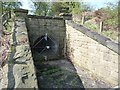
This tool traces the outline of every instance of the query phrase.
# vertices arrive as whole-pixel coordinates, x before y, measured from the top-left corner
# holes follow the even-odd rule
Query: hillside
[[[106,9],[103,8],[99,9],[93,12],[83,12],[83,13],[78,15],[74,15],[75,19],[74,17],[74,21],[76,21],[80,23],[82,22],[81,20],[82,16],[85,16],[84,26],[88,28],[104,35],[108,37],[113,40],[118,41],[118,34],[119,36],[118,31],[118,11],[115,9]],[[103,23],[103,31],[101,32],[99,31],[100,25],[101,20]]]

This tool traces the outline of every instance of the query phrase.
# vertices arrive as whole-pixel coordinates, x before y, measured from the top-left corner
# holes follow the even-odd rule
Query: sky
[[[81,0],[91,6],[93,6],[95,10],[99,9],[100,8],[108,6],[105,4],[109,2],[110,2],[114,4],[118,2],[120,0]]]
[[[87,5],[91,6],[96,10],[103,7],[106,7],[106,4],[104,4],[108,2],[115,3],[116,3],[120,0],[82,0],[82,2],[87,4]],[[20,8],[31,10],[33,10],[33,6],[32,8],[33,5],[31,1],[32,0],[17,0],[21,2],[22,2],[23,6]],[[59,0],[53,0],[56,1],[61,1]],[[40,1],[44,1],[42,0],[37,0]],[[71,0],[67,0],[65,1],[69,1]],[[73,0],[71,1],[75,1],[77,0]],[[31,14],[30,11],[29,13]]]

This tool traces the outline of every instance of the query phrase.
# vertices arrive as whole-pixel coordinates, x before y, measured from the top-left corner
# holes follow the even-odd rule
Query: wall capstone
[[[63,18],[65,20],[72,20],[72,14],[68,13],[60,13],[59,16]]]
[[[26,18],[28,13],[28,10],[22,9],[15,9],[14,12],[16,17],[19,18]]]

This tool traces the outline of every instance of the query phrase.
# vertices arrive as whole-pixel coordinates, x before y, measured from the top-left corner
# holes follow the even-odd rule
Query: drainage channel
[[[49,24],[50,23],[45,20],[43,21],[48,24],[43,25],[39,23],[37,24],[39,25],[37,29],[34,31],[38,31],[37,34],[41,33],[39,34],[41,35],[37,35],[37,36],[33,33],[31,29],[29,30],[28,31],[30,39],[29,37],[29,39],[32,43],[31,45],[30,43],[34,62],[36,68],[36,72],[38,84],[39,89],[47,89],[52,88],[50,89],[57,88],[82,88],[80,89],[84,90],[84,87],[81,80],[78,75],[74,67],[70,61],[65,59],[63,61],[64,56],[63,53],[65,53],[63,49],[64,49],[64,44],[65,44],[64,40],[65,36],[64,33],[65,35],[64,29],[65,27],[57,25],[56,27],[57,30],[53,31],[52,28],[49,32],[48,29],[49,27],[50,29],[50,25],[53,26],[54,24],[53,25]],[[36,37],[35,40],[31,36]],[[38,20],[38,22],[42,22],[40,21]],[[57,29],[58,27],[59,29]],[[32,26],[31,27],[32,29]],[[39,32],[40,31],[42,32]]]
[[[78,88],[84,90],[84,88],[88,88],[99,87],[99,88],[106,87],[111,87],[99,79],[95,80],[91,75],[90,77],[89,73],[86,73],[84,69],[83,71],[82,68],[76,70],[73,65],[69,60],[63,59],[65,60],[59,59],[55,59],[57,55],[60,53],[56,53],[60,50],[59,47],[59,46],[54,39],[52,39],[46,32],[45,34],[41,36],[36,40],[35,41],[32,47],[31,46],[33,57],[34,63],[36,68],[36,72],[38,83],[38,85],[39,89],[60,88]],[[54,58],[54,60],[52,59],[51,58],[51,57]],[[79,73],[79,77],[78,75]],[[81,80],[82,78],[82,82]]]
[[[37,77],[38,81],[38,85],[39,89],[52,88],[82,88],[80,89],[84,90],[84,86],[83,86],[82,82],[77,74],[75,69],[73,65],[67,60],[55,60],[57,61],[53,60],[55,61],[46,61],[39,63],[36,62],[35,64],[36,68]]]
[[[28,30],[29,38],[32,54],[32,55],[36,69],[36,73],[38,82],[38,85],[40,89],[53,88],[78,88],[83,90],[85,88],[101,88],[106,87],[104,88],[112,87],[101,81],[101,80],[98,76],[97,79],[89,73],[88,74],[87,70],[74,64],[74,66],[72,64],[69,60],[63,60],[62,57],[63,59],[65,55],[65,51],[64,48],[66,48],[65,45],[65,39],[66,35],[65,24],[62,20],[43,18],[39,18],[39,21],[36,17],[35,19],[31,18],[32,19],[28,20]],[[52,22],[56,21],[55,22],[55,23]],[[77,69],[77,74],[76,72]],[[75,68],[73,67],[75,66]],[[76,70],[74,69],[76,68]],[[80,79],[79,77],[80,75]],[[81,81],[82,79],[82,83]],[[84,87],[83,85],[84,83]],[[62,25],[63,24],[65,25]]]
[[[46,34],[37,39],[34,43],[32,47],[32,51],[34,51],[33,55],[34,61],[34,62],[36,69],[36,73],[38,81],[38,85],[39,89],[50,88],[84,88],[83,84],[82,83],[82,82],[77,74],[77,73],[74,67],[70,61],[66,60],[49,60],[48,56],[51,55],[55,55],[56,54],[58,50],[58,46],[56,42],[50,37],[49,37],[47,33]],[[43,58],[43,60],[38,56],[42,56],[46,58]],[[35,55],[36,58],[34,58]]]

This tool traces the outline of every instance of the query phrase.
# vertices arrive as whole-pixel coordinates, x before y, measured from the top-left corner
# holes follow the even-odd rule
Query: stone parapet
[[[91,75],[96,79],[98,78],[98,79],[103,81],[109,85],[111,86],[111,89],[119,84],[119,73],[118,75],[119,66],[118,68],[120,53],[120,46],[119,44],[114,42],[108,38],[104,36],[90,30],[82,26],[77,24],[72,21],[66,21],[66,28],[67,48],[67,55],[71,60],[75,66],[77,71],[79,72],[79,68],[78,70],[77,66],[85,68],[90,74]],[[89,88],[93,88],[91,87],[86,87]],[[99,88],[98,86],[97,88]]]
[[[1,84],[2,82],[1,86],[2,88],[13,89],[23,89],[25,88],[30,89],[28,88],[33,89],[38,89],[37,82],[36,74],[34,65],[33,60],[31,53],[31,50],[29,44],[28,38],[27,31],[25,23],[25,20],[23,19],[16,19],[13,26],[11,40],[12,41],[11,46],[11,52],[9,57],[8,60],[7,64],[3,67],[4,73],[4,74]]]
[[[100,34],[98,34],[98,33],[86,28],[81,25],[77,25],[79,24],[72,22],[74,21],[70,21],[66,22],[66,23],[74,28],[79,31],[91,38],[98,42],[99,43],[107,47],[120,55],[120,44],[115,42],[108,38]]]

